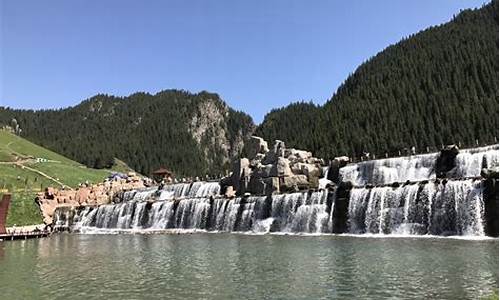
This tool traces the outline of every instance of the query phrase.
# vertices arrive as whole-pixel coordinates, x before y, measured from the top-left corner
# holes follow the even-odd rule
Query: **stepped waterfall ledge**
[[[259,233],[297,233],[320,234],[336,233],[351,234],[409,235],[465,236],[498,236],[498,145],[462,150],[450,146],[436,153],[400,157],[352,163],[345,157],[335,158],[326,168],[323,160],[312,157],[309,152],[285,148],[284,143],[277,140],[274,149],[269,150],[264,140],[255,139],[253,157],[237,161],[230,176],[218,182],[179,183],[128,191],[115,198],[113,203],[96,206],[58,207],[55,212],[54,225],[57,229],[83,232],[160,231],[170,232],[200,231]]]

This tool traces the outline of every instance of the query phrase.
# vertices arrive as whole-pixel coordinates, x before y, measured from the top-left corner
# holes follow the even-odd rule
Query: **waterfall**
[[[395,188],[391,187],[357,188],[352,190],[349,206],[349,232],[357,234],[365,233],[378,234],[421,234],[444,235],[465,235],[484,236],[484,205],[482,196],[483,188],[480,180],[458,180],[441,183],[428,182],[430,183],[407,185]]]
[[[289,194],[274,195],[270,197],[263,196],[243,197],[231,199],[199,197],[176,200],[156,201],[152,203],[134,200],[117,204],[102,205],[98,207],[87,207],[76,214],[72,223],[76,229],[86,227],[141,230],[146,229],[191,229],[220,231],[257,232],[319,233],[326,233],[331,232],[331,216],[333,209],[333,204],[327,205],[328,190],[314,192],[301,192]],[[58,219],[63,219],[60,215]]]
[[[204,197],[215,196],[219,194],[220,190],[220,186],[218,182],[208,182],[198,181],[200,182],[170,184],[165,186],[162,190],[171,193],[171,199],[173,198]]]
[[[240,197],[233,199],[202,197],[150,202],[134,201],[85,208],[76,213],[72,221],[67,221],[71,217],[61,212],[56,215],[56,225],[61,226],[70,225],[76,230],[89,227],[112,229],[141,230],[185,229],[230,232],[246,232],[263,233],[270,232],[293,233],[331,233],[335,203],[335,190],[323,190],[314,192],[301,192],[268,196]],[[438,182],[430,182],[393,187],[353,188],[350,193],[347,215],[349,233],[356,234],[450,235],[484,236],[484,206],[482,181],[469,179]]]
[[[323,177],[319,179],[319,189],[324,189],[326,188],[328,184],[332,184],[332,182],[327,178],[328,176],[328,172],[329,168],[327,167],[323,167]]]
[[[363,186],[368,184],[375,185],[380,185],[389,184],[395,182],[403,183],[407,181],[421,181],[435,178],[434,170],[438,153],[425,154],[374,160],[350,164],[340,169],[340,176],[343,181],[350,181],[356,186]],[[499,145],[492,145],[483,147],[460,150],[456,158],[456,167],[452,172],[452,176],[458,178],[467,178],[480,176],[482,168],[493,169],[498,169],[499,165]]]
[[[349,164],[339,170],[342,181],[350,181],[356,186],[363,186],[369,184],[379,185],[382,184],[389,184],[395,182],[420,181],[435,178],[434,168],[438,153],[426,154],[392,158],[374,160],[351,164]]]
[[[216,182],[178,183],[164,186],[161,190],[157,187],[125,192],[120,203],[74,209],[57,209],[54,218],[56,227],[80,230],[96,228],[109,230],[197,230],[223,232],[323,234],[331,232],[357,234],[398,235],[484,236],[486,232],[494,232],[488,220],[497,213],[491,210],[491,187],[486,191],[488,181],[477,178],[483,168],[498,168],[498,145],[479,148],[462,150],[456,155],[455,168],[450,171],[458,179],[436,179],[433,171],[439,153],[376,160],[347,165],[339,170],[344,182],[338,185],[330,184],[326,176],[320,180],[323,184],[319,190],[261,196],[250,196],[227,199],[220,196],[220,185]]]
[[[460,151],[456,158],[456,165],[457,165],[454,176],[465,178],[466,177],[476,177],[480,176],[482,168],[492,169],[496,168],[497,170],[499,166],[499,150],[498,145],[489,146],[479,148],[465,149]]]

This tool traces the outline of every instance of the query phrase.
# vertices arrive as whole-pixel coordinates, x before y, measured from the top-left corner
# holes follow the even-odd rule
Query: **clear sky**
[[[311,100],[320,104],[327,101],[345,79],[358,65],[386,47],[415,32],[447,21],[461,9],[481,6],[485,0],[424,0],[412,1],[396,0],[374,1],[349,0],[313,1],[275,0],[239,1],[177,0],[173,1],[81,0],[62,1],[22,0],[0,0],[1,35],[0,42],[0,105],[18,108],[55,108],[71,106],[97,93],[105,93],[122,96],[138,91],[155,93],[161,90],[175,88],[196,92],[204,90],[218,93],[231,107],[250,113],[256,122],[260,122],[269,110],[299,100]]]

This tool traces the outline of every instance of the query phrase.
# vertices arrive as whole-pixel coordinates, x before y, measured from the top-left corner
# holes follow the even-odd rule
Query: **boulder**
[[[235,161],[234,165],[233,163],[233,168],[232,172],[233,176],[237,176],[240,177],[248,173],[248,168],[249,170],[250,163],[248,158],[243,158]]]
[[[242,193],[246,190],[249,179],[251,172],[249,159],[245,158],[236,160],[233,164],[233,168],[232,172],[230,185],[234,187],[238,194]]]
[[[318,164],[323,165],[324,163],[323,159],[315,158],[316,157],[312,157],[305,160],[305,162],[309,164]]]
[[[308,177],[309,187],[311,189],[317,189],[319,188],[320,178],[316,176],[310,176]]]
[[[340,180],[340,162],[336,159],[335,159],[331,161],[329,166],[327,175],[327,179],[335,183],[338,183]]]
[[[321,167],[319,165],[313,164],[309,164],[303,163],[302,165],[301,163],[302,170],[302,174],[303,174],[309,177],[321,177],[323,172]]]
[[[483,168],[481,171],[481,176],[486,179],[498,179],[499,177],[499,170],[498,168],[486,169],[488,168]]]
[[[271,176],[273,166],[274,165],[270,164],[265,165],[259,164],[254,170],[252,176],[255,174],[255,176],[262,178],[272,177]]]
[[[286,149],[284,152],[284,156],[288,158],[291,162],[296,163],[294,162],[304,163],[308,161],[308,159],[312,158],[312,153],[308,151],[301,150],[297,150],[292,148],[293,149]]]
[[[339,167],[341,168],[347,165],[350,161],[349,157],[345,156],[339,156],[341,157],[336,157],[333,159],[339,162]]]
[[[265,194],[267,195],[271,195],[276,193],[280,193],[280,182],[278,177],[270,177],[268,178],[264,178],[263,180],[265,184]]]
[[[489,178],[483,181],[484,190],[483,193],[485,226],[484,228],[486,236],[499,237],[499,224],[498,220],[499,202],[499,192],[498,179]]]
[[[457,145],[453,144],[449,145],[447,145],[441,150],[444,151],[448,151],[454,154],[454,155],[458,155],[459,151],[459,147]]]
[[[284,157],[285,153],[285,144],[283,141],[279,140],[275,140],[275,145],[274,143],[273,151],[276,155],[278,157]]]
[[[265,184],[262,178],[257,176],[253,176],[255,175],[251,176],[249,183],[249,190],[251,194],[258,195],[263,195],[265,192]]]
[[[441,150],[436,162],[436,178],[447,178],[448,172],[452,171],[455,167],[455,161],[457,154],[458,156],[459,150],[456,145],[448,145]]]
[[[289,165],[289,161],[286,159],[282,157],[278,157],[278,159],[271,170],[271,176],[273,177],[277,177],[292,176],[293,174]]]
[[[303,163],[293,163],[295,164],[291,164],[290,167],[293,174],[298,175],[304,175],[303,170]]]
[[[261,163],[266,165],[267,164],[273,164],[277,162],[278,157],[274,151],[274,150],[267,152],[264,157],[261,161]]]
[[[260,137],[255,136],[251,136],[250,140],[247,143],[247,147],[248,151],[249,159],[253,159],[255,158],[257,154],[264,154],[268,152],[269,151],[267,142],[262,138]]]
[[[222,178],[219,183],[219,186],[220,184],[222,191],[225,187],[232,186],[233,182],[232,179],[232,175],[230,175],[230,176]]]
[[[225,191],[225,197],[230,198],[234,198],[236,196],[236,192],[232,186],[228,186]]]
[[[280,190],[281,192],[286,191],[292,191],[290,192],[298,191],[304,189],[308,189],[309,187],[309,183],[308,179],[306,175],[292,175],[294,176],[289,176],[281,178],[280,179]]]
[[[221,189],[223,194],[230,185],[235,190],[237,195],[243,195],[248,192],[255,194],[265,194],[269,195],[277,192],[292,191],[303,189],[315,189],[319,187],[320,178],[324,181],[328,182],[324,177],[323,170],[324,160],[313,157],[312,153],[308,151],[293,149],[286,149],[284,141],[276,140],[271,150],[269,150],[266,142],[261,138],[253,135],[246,145],[250,159],[240,159],[233,164],[233,169],[230,178],[225,178],[220,181]]]
[[[52,224],[55,209],[60,206],[72,206],[77,207],[90,204],[93,205],[108,204],[114,200],[120,202],[120,194],[127,190],[137,189],[145,187],[143,181],[141,180],[129,182],[122,180],[123,181],[118,181],[96,184],[92,186],[88,185],[84,186],[80,185],[80,188],[76,190],[60,190],[53,188],[47,188],[46,193],[39,193],[36,200],[42,213],[43,219],[46,224]]]
[[[264,159],[266,156],[266,155],[261,153],[257,153],[255,157],[250,161],[250,167],[253,168],[254,168],[261,164],[261,163]]]

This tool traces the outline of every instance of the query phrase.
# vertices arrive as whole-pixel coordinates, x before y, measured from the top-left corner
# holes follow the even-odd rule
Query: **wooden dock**
[[[7,230],[6,225],[7,216],[9,207],[10,206],[11,196],[10,194],[4,194],[0,201],[0,241],[27,239],[46,237],[51,233],[46,230],[37,230],[39,229],[31,230]]]
[[[15,240],[22,240],[46,237],[51,233],[47,231],[31,231],[29,232],[20,232],[6,233],[0,234],[0,241]]]

